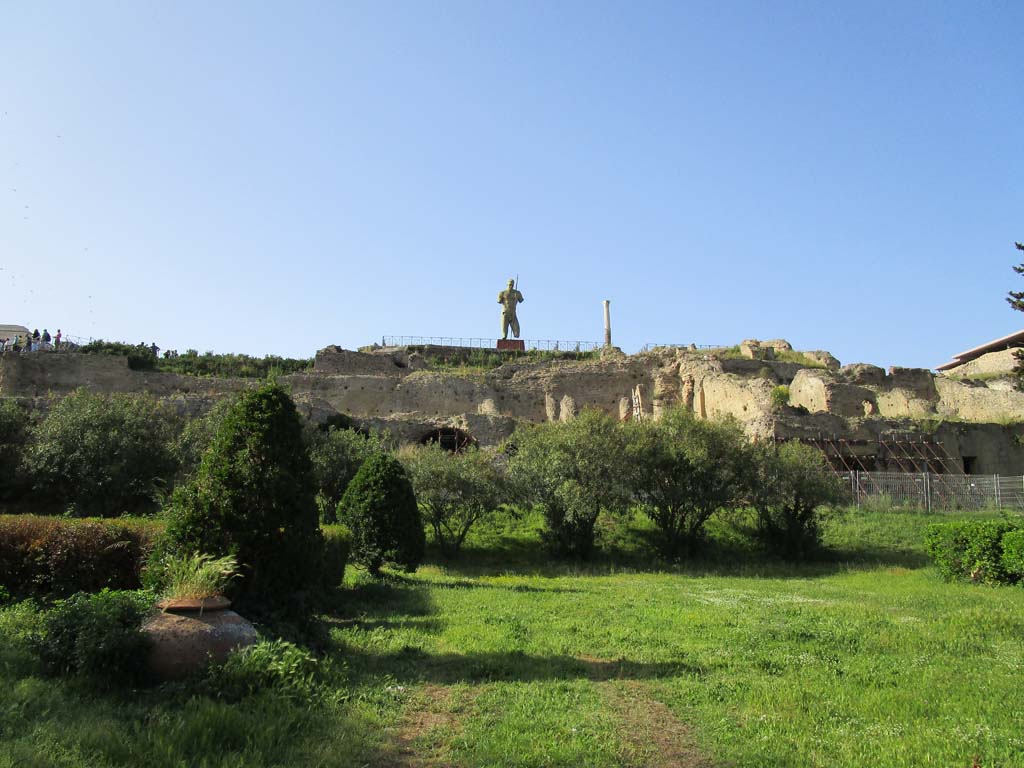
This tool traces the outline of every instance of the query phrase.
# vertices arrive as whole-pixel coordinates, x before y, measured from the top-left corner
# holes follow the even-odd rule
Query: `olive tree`
[[[600,513],[621,514],[628,509],[631,498],[626,452],[627,436],[622,426],[614,419],[597,411],[585,410],[577,417],[565,423],[551,423],[520,427],[509,441],[510,469],[521,499],[541,509],[546,523],[545,538],[556,554],[587,558],[593,549],[595,525]]]
[[[337,522],[337,508],[348,485],[368,458],[384,451],[383,439],[375,433],[365,434],[350,428],[340,428],[332,425],[325,430],[315,430],[307,433],[313,476],[317,492],[317,501],[322,522],[329,524]]]
[[[433,531],[435,540],[446,557],[453,558],[457,556],[465,539],[473,525],[496,510],[507,498],[507,485],[500,457],[490,452],[472,448],[455,453],[443,449],[435,443],[421,446],[410,446],[400,452],[399,457],[409,474],[419,506]]]
[[[787,559],[799,560],[805,558],[820,546],[819,510],[822,506],[840,502],[844,496],[840,480],[831,469],[823,453],[817,449],[797,442],[788,442],[781,445],[767,444],[756,446],[756,473],[750,489],[749,498],[757,513],[757,529],[759,537],[771,548]]]
[[[751,451],[739,424],[733,420],[700,420],[684,409],[671,409],[656,422],[645,422],[631,426],[628,453],[635,498],[662,534],[662,549],[668,557],[691,555],[698,549],[704,536],[706,522],[717,510],[737,506],[745,500],[752,470]]]

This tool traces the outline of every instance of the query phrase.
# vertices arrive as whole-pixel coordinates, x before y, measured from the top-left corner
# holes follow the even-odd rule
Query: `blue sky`
[[[497,291],[516,273],[526,300],[519,313],[526,339],[602,339],[601,299],[611,299],[615,342],[630,352],[649,342],[735,343],[745,338],[788,338],[799,348],[827,348],[843,360],[932,367],[962,349],[1024,327],[1002,298],[1024,284],[1009,268],[1020,259],[1012,242],[1024,239],[1024,66],[1019,43],[1024,4],[1013,2],[600,3],[594,2],[57,3],[5,1],[0,8],[0,320],[88,337],[157,342],[161,347],[305,356],[332,342],[353,348],[390,334],[490,337],[498,333]]]

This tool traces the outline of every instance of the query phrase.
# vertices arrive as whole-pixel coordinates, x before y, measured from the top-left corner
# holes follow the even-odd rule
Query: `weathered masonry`
[[[932,374],[926,369],[882,368],[860,364],[843,366],[827,352],[796,353],[784,340],[768,342],[748,341],[736,348],[717,350],[658,348],[631,356],[612,350],[592,355],[563,354],[539,361],[513,356],[493,367],[458,365],[471,359],[474,349],[391,347],[358,352],[331,347],[318,351],[313,371],[281,377],[307,417],[320,422],[342,412],[366,428],[386,430],[399,442],[439,441],[444,445],[500,443],[519,423],[569,420],[585,408],[595,408],[621,419],[656,418],[668,407],[684,407],[700,418],[736,417],[752,438],[807,441],[823,450],[837,469],[1024,475],[1024,394],[1015,390],[1009,378],[989,375],[979,380]],[[201,413],[222,396],[253,385],[252,380],[204,378],[129,370],[124,358],[68,353],[6,355],[0,361],[0,396],[26,399],[39,408],[79,387],[105,392],[148,392],[168,400],[185,413]]]

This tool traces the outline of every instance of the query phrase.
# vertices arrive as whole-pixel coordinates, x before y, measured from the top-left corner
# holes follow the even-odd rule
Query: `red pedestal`
[[[523,340],[515,339],[498,339],[496,349],[499,351],[525,351],[525,343]]]

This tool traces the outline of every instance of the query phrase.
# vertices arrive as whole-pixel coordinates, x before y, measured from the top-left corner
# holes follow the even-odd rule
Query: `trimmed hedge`
[[[127,522],[100,520],[80,520],[29,515],[2,516],[0,520],[0,584],[15,594],[35,593],[56,596],[66,596],[80,591],[95,592],[104,588],[119,589],[137,589],[140,584],[140,569],[162,527],[160,523]]]
[[[1020,553],[1017,534],[1024,531],[1024,520],[997,519],[984,521],[962,521],[930,525],[926,535],[926,548],[941,574],[948,580],[965,578],[971,581],[989,584],[1014,583],[1022,577],[1012,555],[1009,565],[1004,559],[1004,536],[1011,535],[1011,552]]]

